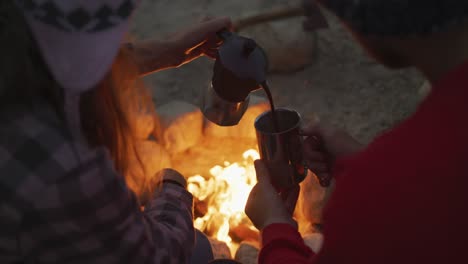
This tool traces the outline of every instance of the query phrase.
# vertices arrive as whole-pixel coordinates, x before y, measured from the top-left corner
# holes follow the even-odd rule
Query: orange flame
[[[195,220],[194,224],[197,229],[204,231],[210,229],[217,240],[225,242],[233,253],[236,247],[229,235],[230,228],[243,224],[247,224],[250,228],[254,228],[243,211],[250,192],[256,183],[256,176],[253,161],[259,158],[259,154],[255,149],[250,149],[243,153],[243,161],[240,163],[233,163],[225,162],[223,166],[218,165],[211,168],[210,173],[212,177],[206,179],[200,175],[196,175],[188,178],[188,189],[198,200],[206,202],[208,206],[207,212],[203,217],[199,217]]]

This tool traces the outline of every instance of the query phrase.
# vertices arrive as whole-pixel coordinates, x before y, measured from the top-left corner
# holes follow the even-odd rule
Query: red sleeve
[[[262,248],[260,252],[259,259],[259,264],[266,263],[270,264],[279,263],[289,263],[293,264],[310,263],[313,256],[315,255],[310,248],[306,246],[300,234],[295,228],[288,224],[272,224],[263,229],[262,234]]]

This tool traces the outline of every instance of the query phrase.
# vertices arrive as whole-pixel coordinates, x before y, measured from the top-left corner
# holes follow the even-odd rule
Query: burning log
[[[224,221],[225,217],[221,213],[217,212],[219,213],[214,213],[212,214],[210,219],[207,224],[206,228],[204,231],[204,233],[211,237],[216,237],[221,226],[223,226]]]
[[[201,201],[196,198],[195,197],[194,208],[194,216],[195,218],[202,217],[208,212],[208,203],[207,205],[206,201]]]

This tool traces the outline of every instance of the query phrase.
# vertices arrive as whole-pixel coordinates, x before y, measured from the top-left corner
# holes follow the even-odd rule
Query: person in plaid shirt
[[[176,67],[204,55],[212,56],[217,48],[215,33],[223,28],[230,27],[230,19],[216,19],[203,23],[162,42],[153,41],[123,45],[119,44],[128,27],[128,20],[136,3],[129,0],[17,0],[5,0],[0,2],[0,38],[2,42],[2,58],[0,65],[0,263],[187,263],[191,261],[195,240],[192,210],[192,195],[187,191],[184,177],[174,170],[163,170],[153,194],[142,210],[138,199],[124,181],[126,152],[132,145],[124,140],[129,138],[124,100],[119,100],[128,85],[120,78],[117,69],[144,74],[166,68]],[[133,69],[128,61],[135,62]]]

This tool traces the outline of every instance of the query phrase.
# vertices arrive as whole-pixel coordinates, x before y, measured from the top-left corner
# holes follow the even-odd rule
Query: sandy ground
[[[424,80],[413,70],[397,71],[389,71],[367,58],[360,48],[355,45],[348,34],[335,20],[330,19],[331,28],[318,32],[318,45],[317,54],[312,64],[299,72],[284,74],[273,74],[269,76],[272,90],[277,105],[294,107],[306,117],[317,114],[324,120],[342,126],[363,142],[367,142],[380,132],[399,122],[412,113],[422,97],[418,92]],[[163,37],[170,32],[173,32],[201,19],[206,16],[230,16],[234,19],[241,16],[272,8],[277,5],[298,3],[297,1],[275,0],[144,0],[134,19],[132,31],[134,37],[138,39]],[[162,104],[171,100],[178,99],[197,104],[211,77],[212,62],[207,59],[200,59],[195,62],[177,69],[165,71],[149,76],[146,80],[152,91],[157,104]],[[283,21],[291,27],[301,27],[299,20]]]

